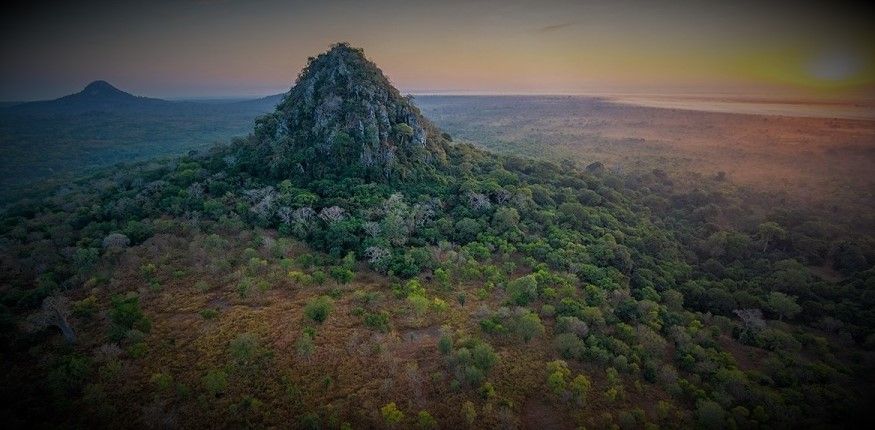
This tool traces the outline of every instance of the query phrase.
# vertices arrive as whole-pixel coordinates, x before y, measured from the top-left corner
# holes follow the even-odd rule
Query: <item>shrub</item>
[[[139,298],[136,295],[118,296],[112,298],[112,307],[109,312],[111,322],[109,334],[111,339],[115,341],[119,341],[123,339],[131,329],[135,329],[141,332],[149,332],[151,328],[151,324],[142,311],[139,306]]]
[[[347,268],[339,266],[330,268],[330,276],[339,284],[346,284],[352,281],[354,277],[354,272]]]
[[[506,289],[512,303],[521,306],[525,306],[538,297],[538,285],[536,275],[530,274],[513,280],[508,283]]]
[[[573,380],[571,384],[571,391],[573,396],[578,403],[581,404],[585,403],[587,394],[591,386],[591,382],[587,376],[583,374],[578,374]]]
[[[309,357],[315,349],[315,345],[312,333],[304,331],[296,344],[296,350],[298,355],[309,359]]]
[[[428,309],[430,302],[426,297],[419,295],[410,295],[407,299],[411,306],[415,315],[418,317],[422,317]]]
[[[478,343],[472,348],[471,353],[474,365],[485,372],[488,372],[497,362],[497,356],[492,348],[489,344],[482,342]]]
[[[75,317],[86,319],[90,319],[97,313],[98,309],[97,298],[94,296],[90,296],[72,304],[72,313]]]
[[[322,271],[320,270],[316,270],[318,271],[313,272],[311,276],[314,283],[318,285],[323,285],[327,279],[327,275]]]
[[[487,381],[482,384],[479,390],[479,396],[485,400],[491,399],[496,396],[496,392],[493,384]]]
[[[461,411],[462,415],[469,426],[473,424],[477,417],[477,414],[475,406],[471,401],[466,401],[462,406]]]
[[[516,334],[526,342],[528,342],[533,338],[544,334],[545,329],[538,315],[530,311],[527,311],[517,318],[514,325]]]
[[[205,389],[211,396],[215,397],[221,394],[226,390],[228,384],[226,372],[220,370],[212,370],[205,375],[202,380]]]
[[[202,310],[201,309],[200,314],[203,318],[207,320],[211,320],[218,316],[218,312],[216,309],[210,308],[206,308]]]
[[[387,425],[392,426],[402,421],[404,417],[404,413],[399,410],[395,402],[391,402],[380,408],[380,412],[383,419]]]
[[[244,277],[238,284],[236,290],[238,294],[239,298],[244,299],[250,296],[252,286],[252,282],[248,277]]]
[[[726,424],[725,417],[725,411],[718,403],[708,400],[702,400],[698,402],[695,414],[698,422],[702,428],[709,429],[720,429],[725,428]]]
[[[210,284],[204,280],[199,280],[195,282],[194,287],[197,291],[202,292],[206,292],[210,290],[211,288]]]
[[[422,429],[429,430],[434,429],[438,427],[437,422],[433,416],[428,412],[423,410],[418,413],[417,422],[417,428]]]
[[[583,341],[578,338],[575,334],[569,333],[563,333],[554,337],[554,341],[553,342],[554,346],[561,356],[566,359],[572,359],[581,357],[585,350],[585,345]]]
[[[441,354],[446,355],[453,351],[453,340],[451,336],[447,334],[443,334],[440,338],[438,344],[438,349]]]
[[[128,347],[127,351],[128,355],[135,359],[144,357],[148,352],[148,345],[144,342],[137,342]]]
[[[330,297],[323,295],[308,302],[305,307],[304,310],[305,315],[312,320],[318,323],[324,322],[327,318],[332,308],[332,300]]]
[[[112,308],[109,313],[110,319],[115,324],[130,329],[138,321],[145,317],[139,306],[139,300],[137,296],[133,295],[129,295],[125,297],[116,296],[112,300]]]
[[[565,392],[568,382],[567,380],[571,374],[566,362],[561,360],[556,360],[547,363],[547,384],[548,386],[554,394],[561,395]]]
[[[381,311],[376,313],[365,313],[363,318],[365,325],[369,327],[377,330],[381,332],[388,332],[389,326],[389,313],[385,311]]]
[[[488,373],[498,360],[497,356],[490,345],[478,340],[470,339],[463,342],[461,346],[454,352],[448,361],[458,378],[470,384],[475,386],[481,383]],[[451,350],[452,347],[451,340],[443,340],[449,338],[446,334],[439,343],[438,347],[444,350]]]
[[[243,365],[250,363],[255,357],[259,347],[259,343],[257,337],[252,333],[243,333],[239,335],[229,343],[229,349],[232,359],[237,363]]]
[[[156,373],[152,375],[150,380],[157,390],[161,392],[166,392],[170,390],[173,386],[173,378],[169,374],[163,373]]]

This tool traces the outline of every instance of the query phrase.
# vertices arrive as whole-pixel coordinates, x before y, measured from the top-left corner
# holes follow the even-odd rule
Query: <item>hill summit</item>
[[[443,160],[446,140],[413,104],[412,97],[403,97],[378,67],[366,58],[362,49],[352,47],[345,43],[337,43],[326,52],[310,59],[294,85],[279,104],[276,111],[256,120],[255,131],[245,146],[250,152],[246,158],[251,169],[275,177],[288,177],[294,174],[304,174],[314,178],[329,176],[360,176],[374,180],[405,176],[415,170]]]

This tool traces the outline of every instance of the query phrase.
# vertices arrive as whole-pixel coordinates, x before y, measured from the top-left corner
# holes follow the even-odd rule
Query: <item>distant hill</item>
[[[238,101],[231,103],[234,107],[241,108],[249,108],[258,110],[262,110],[265,112],[273,111],[282,100],[286,93],[282,93],[280,94],[271,95],[260,98],[249,100]]]
[[[171,107],[180,103],[153,98],[137,96],[121,90],[115,87],[106,81],[98,80],[87,85],[82,91],[53,100],[32,102],[17,104],[8,109],[14,112],[31,114],[36,113],[59,114],[57,113],[77,113],[99,111],[140,110],[150,110]]]

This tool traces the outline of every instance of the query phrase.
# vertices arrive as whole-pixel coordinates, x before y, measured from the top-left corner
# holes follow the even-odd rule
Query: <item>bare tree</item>
[[[337,206],[331,206],[333,207],[323,208],[319,213],[319,218],[330,224],[343,220],[345,217],[345,210]]]
[[[752,308],[754,309],[739,309],[732,311],[738,316],[742,323],[742,336],[756,336],[761,330],[765,328],[766,324],[760,309]]]
[[[491,209],[492,206],[488,196],[480,193],[468,192],[467,194],[468,206],[475,211],[483,211]]]
[[[68,321],[70,314],[69,302],[64,296],[58,295],[46,297],[43,301],[41,310],[28,318],[28,321],[35,330],[40,330],[52,326],[58,327],[61,331],[65,339],[69,343],[75,343],[76,337],[74,330]]]

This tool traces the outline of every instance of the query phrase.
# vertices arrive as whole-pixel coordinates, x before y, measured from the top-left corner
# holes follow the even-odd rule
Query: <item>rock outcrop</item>
[[[377,66],[366,58],[362,50],[340,42],[326,52],[310,60],[275,111],[258,119],[254,134],[245,145],[258,155],[249,162],[257,164],[271,176],[280,177],[302,174],[314,177],[359,175],[372,180],[391,178],[422,166],[441,162],[446,142],[435,127],[416,109],[411,97],[403,97]]]

